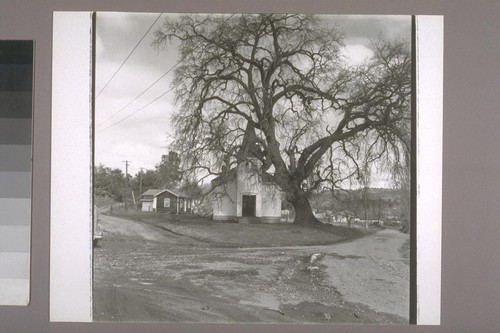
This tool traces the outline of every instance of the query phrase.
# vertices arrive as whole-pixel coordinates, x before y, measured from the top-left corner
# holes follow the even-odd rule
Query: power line
[[[133,116],[134,115],[144,109],[158,100],[175,88],[173,87],[172,87],[150,102],[144,106],[137,110],[132,113],[124,118],[102,129],[101,129],[97,131],[101,132],[114,126]]]
[[[143,95],[158,82],[165,76],[181,63],[181,60],[179,60],[166,72],[158,79],[149,86],[126,105],[101,123],[97,125],[97,127],[109,120],[122,111]],[[158,100],[174,89],[174,87],[172,87],[149,103],[122,119],[102,129],[97,131],[101,132],[114,126],[120,123],[134,115],[140,111],[144,109]],[[224,26],[229,20],[235,16],[235,14],[231,14],[223,23]],[[158,16],[157,20],[160,18]]]
[[[101,126],[104,123],[108,121],[129,106],[135,101],[143,95],[157,83],[177,66],[181,63],[179,62],[175,64],[161,76],[149,86],[122,108],[113,114],[105,120],[98,124],[97,127]]]
[[[146,32],[138,42],[115,72],[105,85],[99,92],[97,95],[98,98],[99,96],[114,78],[134,52],[142,41],[147,35],[148,34],[159,19],[163,13],[160,13],[159,15],[152,24]]]

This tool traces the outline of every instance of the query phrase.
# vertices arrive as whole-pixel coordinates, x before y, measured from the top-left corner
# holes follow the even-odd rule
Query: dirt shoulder
[[[386,229],[359,240],[336,245],[334,252],[327,252],[323,261],[328,280],[331,285],[335,285],[345,301],[356,302],[361,301],[379,312],[392,313],[406,318],[409,313],[409,259],[403,255],[404,249],[409,241],[409,236],[396,230]]]

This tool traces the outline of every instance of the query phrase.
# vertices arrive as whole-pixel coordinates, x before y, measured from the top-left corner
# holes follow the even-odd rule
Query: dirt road
[[[243,248],[225,247],[184,235],[170,232],[145,223],[101,215],[104,238],[94,252],[94,321],[105,321],[228,322],[298,322],[375,323],[407,323],[408,303],[408,260],[405,248],[409,237],[394,230],[383,230],[355,241],[332,245]]]

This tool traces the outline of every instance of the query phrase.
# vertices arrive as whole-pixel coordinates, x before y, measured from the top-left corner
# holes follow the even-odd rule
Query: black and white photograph
[[[93,125],[93,242],[92,321],[145,322],[402,324],[410,323],[410,286],[412,213],[412,165],[415,159],[412,120],[414,115],[412,69],[412,16],[392,16],[272,14],[187,14],[100,12],[94,13]]]

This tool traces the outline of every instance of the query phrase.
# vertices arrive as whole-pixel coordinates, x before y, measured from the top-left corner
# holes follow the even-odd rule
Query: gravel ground
[[[293,229],[286,225],[269,227],[261,238],[279,238],[278,245],[264,246],[260,243],[237,246],[239,238],[245,238],[251,230],[257,232],[259,226],[225,225],[211,225],[211,233],[201,232],[198,224],[179,226],[179,222],[165,223],[162,228],[151,224],[101,215],[104,237],[94,252],[94,321],[158,322],[299,323],[370,323],[399,324],[408,322],[408,276],[407,235],[394,230],[383,230],[354,240],[341,242],[345,237],[325,236],[324,229],[320,234],[336,244],[324,245],[304,245],[296,239],[306,239],[313,230]],[[224,239],[224,231],[229,229],[230,239]],[[218,234],[214,241],[211,234]],[[283,238],[289,238],[288,245]]]

